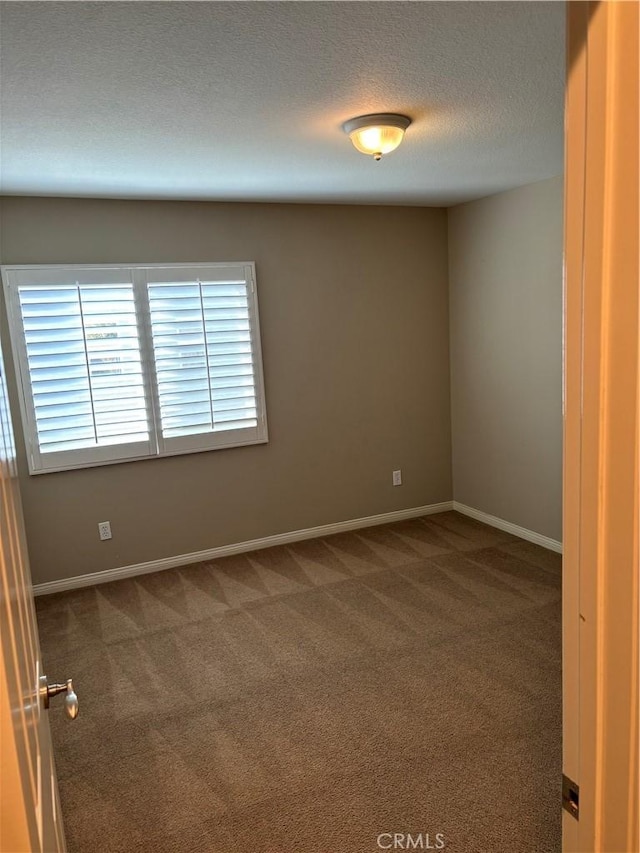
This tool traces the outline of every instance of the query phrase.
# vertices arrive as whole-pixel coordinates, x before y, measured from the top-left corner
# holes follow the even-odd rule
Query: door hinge
[[[562,781],[562,807],[577,820],[579,820],[579,786],[567,776],[563,774]]]

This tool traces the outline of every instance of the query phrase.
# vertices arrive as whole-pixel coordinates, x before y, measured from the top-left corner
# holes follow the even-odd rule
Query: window
[[[254,264],[238,264],[35,267],[17,266],[2,267],[30,472],[36,473],[265,442],[267,438]]]

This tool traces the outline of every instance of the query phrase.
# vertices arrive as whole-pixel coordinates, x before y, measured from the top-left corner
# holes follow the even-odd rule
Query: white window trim
[[[223,262],[155,263],[1,265],[1,270],[9,328],[9,334],[17,383],[21,417],[30,475],[34,475],[174,456],[268,443],[268,435],[255,261],[229,261]],[[146,442],[125,443],[79,450],[40,453],[18,290],[15,273],[39,270],[51,273],[55,271],[92,270],[127,271],[131,273],[138,325],[145,391],[148,401],[147,412],[150,440]],[[220,432],[202,433],[176,438],[164,439],[162,435],[148,300],[141,297],[142,285],[146,283],[142,275],[144,270],[208,270],[243,267],[248,288],[251,348],[253,360],[257,416],[257,426]],[[209,446],[201,447],[203,435],[216,436]]]

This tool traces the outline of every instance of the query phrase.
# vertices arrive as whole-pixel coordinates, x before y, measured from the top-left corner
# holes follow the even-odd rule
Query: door
[[[563,850],[567,853],[636,853],[639,848],[638,735],[638,431],[639,427],[638,166],[638,45],[639,11],[637,2],[568,2],[568,66],[566,115],[565,228],[565,427],[564,440],[563,667],[563,771],[580,787],[563,813]]]
[[[1,763],[0,800],[0,850],[15,853],[57,853],[66,849],[65,844],[48,720],[41,698],[41,660],[15,460],[15,451],[8,406],[5,368],[0,350],[0,624],[0,746]]]

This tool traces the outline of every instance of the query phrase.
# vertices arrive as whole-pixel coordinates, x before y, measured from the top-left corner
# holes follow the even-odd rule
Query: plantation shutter
[[[264,442],[267,438],[254,264],[216,264],[200,265],[142,265],[94,267],[2,267],[30,474]]]
[[[164,447],[184,449],[232,444],[260,434],[262,422],[260,392],[255,354],[258,350],[255,323],[255,298],[251,266],[238,266],[181,270],[152,268],[147,271],[149,309],[162,437]]]
[[[149,454],[150,441],[140,347],[132,280],[112,280],[132,278],[121,271],[86,271],[70,270],[68,275],[57,269],[53,277],[41,273],[34,277],[46,280],[17,286],[17,294],[22,322],[22,359],[29,379],[30,403],[28,415],[37,439],[32,449],[42,468],[57,467],[64,461],[71,467],[113,457],[114,446],[121,449],[120,458]]]

